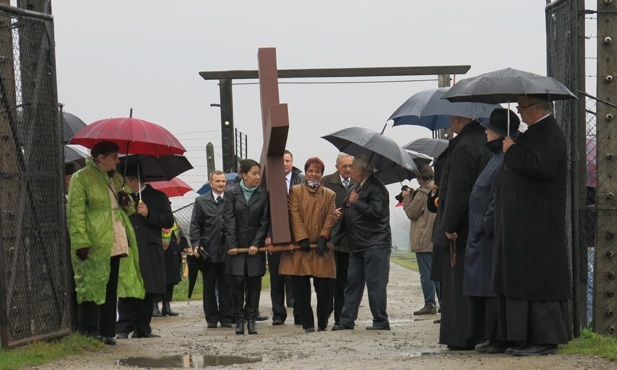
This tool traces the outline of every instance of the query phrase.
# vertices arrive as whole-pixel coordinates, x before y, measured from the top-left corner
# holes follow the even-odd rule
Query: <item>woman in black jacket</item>
[[[236,335],[244,334],[244,292],[246,283],[247,295],[247,324],[249,334],[257,334],[255,323],[258,309],[260,284],[262,278],[266,271],[266,255],[258,252],[258,248],[263,246],[270,226],[269,205],[268,193],[265,189],[259,186],[261,178],[261,169],[259,163],[250,159],[240,161],[240,169],[242,180],[236,185],[226,190],[224,196],[223,221],[226,238],[225,243],[229,256],[226,260],[226,273],[231,274],[232,286],[232,298],[236,322]],[[248,248],[248,253],[238,253],[238,248]]]

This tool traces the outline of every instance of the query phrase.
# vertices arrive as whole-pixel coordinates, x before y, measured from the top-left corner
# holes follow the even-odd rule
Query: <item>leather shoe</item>
[[[513,350],[512,355],[515,356],[532,356],[552,354],[556,352],[558,348],[557,344],[541,345],[535,345],[526,345],[520,348]]]
[[[134,332],[132,336],[132,338],[158,338],[161,336],[151,333],[152,332],[146,333],[136,333]]]
[[[345,330],[352,330],[355,328],[351,327],[341,324],[337,324],[339,325],[335,325],[332,327],[332,331]]]
[[[437,313],[437,308],[433,305],[427,304],[429,305],[425,305],[424,307],[417,311],[413,312],[414,315],[432,315]]]
[[[226,322],[221,322],[220,325],[221,327],[230,328],[232,327],[232,323]]]
[[[265,321],[269,319],[269,317],[264,315],[257,315],[255,319],[257,321]]]
[[[217,323],[207,323],[207,328],[211,329],[213,328],[217,328]]]
[[[488,340],[487,341],[480,343],[475,346],[475,350],[478,352],[483,353],[487,352],[487,346],[488,348],[491,344],[491,342],[492,341]]]
[[[322,328],[320,327],[316,330],[319,332],[327,331],[327,328]]]
[[[128,334],[126,333],[117,333],[116,335],[116,339],[128,339]]]
[[[96,339],[100,340],[103,344],[108,345],[116,345],[116,341],[115,338],[111,337],[109,337],[97,336]]]
[[[391,329],[389,325],[385,326],[380,326],[372,325],[368,327],[367,326],[366,330],[385,330],[390,331]]]
[[[272,320],[272,325],[276,326],[281,325],[285,324],[284,323],[284,320],[279,318],[276,318]]]
[[[315,328],[306,328],[308,329],[304,329],[304,333],[315,333]]]
[[[493,342],[487,347],[486,348],[486,353],[494,354],[501,353],[505,353],[507,349],[507,347],[503,342],[499,342],[495,341],[497,342]]]

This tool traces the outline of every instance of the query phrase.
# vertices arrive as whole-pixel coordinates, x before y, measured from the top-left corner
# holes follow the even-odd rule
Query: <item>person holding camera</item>
[[[225,239],[222,215],[226,184],[226,175],[221,171],[213,171],[210,175],[209,183],[211,187],[211,191],[196,198],[191,219],[190,230],[190,237],[193,248],[194,255],[203,259],[203,307],[207,328],[216,328],[219,322],[222,327],[232,327],[233,318],[230,277],[225,271],[226,250],[224,245]],[[218,286],[218,304],[215,292]]]
[[[152,317],[152,308],[156,297],[166,293],[166,282],[164,252],[162,244],[162,228],[170,228],[175,224],[169,200],[166,194],[144,183],[143,173],[138,165],[128,167],[125,171],[125,183],[132,191],[132,195],[137,205],[136,212],[130,216],[137,240],[137,250],[139,254],[139,268],[144,284],[146,293],[144,298],[123,297],[118,300],[118,307],[117,338],[126,339],[131,331],[133,332],[132,338],[146,338],[159,337],[153,333],[150,325]]]
[[[420,176],[417,180],[420,186],[416,191],[406,188],[402,189],[403,199],[403,208],[407,216],[411,220],[410,233],[411,251],[416,253],[416,256],[421,279],[421,285],[425,302],[424,307],[412,314],[416,315],[437,314],[435,295],[440,296],[440,286],[430,279],[431,271],[433,244],[431,241],[433,226],[436,214],[429,211],[427,207],[427,200],[432,190],[431,184],[433,181],[434,173],[432,167],[427,163],[422,163],[419,167]]]
[[[119,147],[115,142],[102,141],[91,147],[91,157],[86,158],[86,166],[73,174],[69,186],[67,206],[67,223],[71,244],[71,254],[78,305],[78,331],[84,335],[96,337],[108,345],[115,345],[117,296],[143,298],[145,294],[144,286],[138,266],[137,240],[128,215],[134,213],[133,203],[129,195],[122,190],[122,177],[116,171]]]

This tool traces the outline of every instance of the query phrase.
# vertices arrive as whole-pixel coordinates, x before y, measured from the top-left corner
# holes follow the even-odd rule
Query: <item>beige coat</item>
[[[319,236],[328,236],[336,223],[335,204],[335,192],[321,185],[316,191],[304,184],[291,186],[288,198],[288,205],[292,235],[294,240],[297,241],[308,238],[311,244],[317,243]],[[296,250],[292,252],[282,252],[279,273],[285,275],[308,276],[323,278],[336,278],[336,271],[334,253],[330,251],[322,257],[317,256],[314,249],[309,252]]]
[[[411,221],[411,235],[410,239],[412,252],[433,252],[433,244],[431,241],[432,232],[436,214],[427,210],[427,199],[431,189],[425,186],[421,186],[416,191],[412,201],[412,194],[407,194],[403,200],[403,207],[408,217]]]

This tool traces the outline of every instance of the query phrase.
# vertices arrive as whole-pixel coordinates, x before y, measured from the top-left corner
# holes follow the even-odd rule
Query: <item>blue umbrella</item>
[[[473,103],[451,103],[441,97],[451,88],[447,87],[441,88],[434,88],[421,91],[413,95],[398,108],[389,118],[394,121],[394,126],[403,125],[416,125],[425,127],[431,130],[450,128],[449,116],[458,116],[470,118],[478,120],[487,119],[495,108],[500,108],[501,106],[495,104]]]
[[[225,173],[227,183],[226,187],[230,187],[235,181],[237,177],[237,173],[227,173],[226,175]],[[208,180],[206,183],[199,188],[196,192],[201,195],[203,195],[212,190]]]

